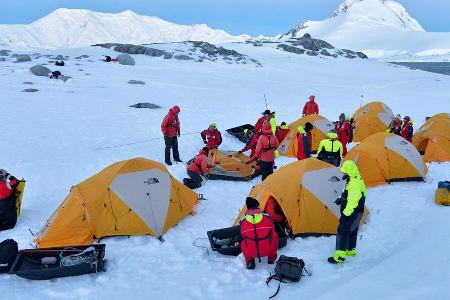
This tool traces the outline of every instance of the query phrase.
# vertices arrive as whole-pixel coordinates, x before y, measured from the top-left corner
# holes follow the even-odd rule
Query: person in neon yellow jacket
[[[343,150],[343,146],[337,135],[335,130],[331,130],[328,134],[328,137],[320,142],[317,153],[318,155],[317,157],[318,159],[334,165],[338,168],[342,160]]]
[[[340,169],[344,174],[342,179],[346,181],[346,186],[340,198],[336,200],[336,204],[340,205],[341,214],[337,231],[336,240],[336,249],[333,255],[328,258],[328,262],[335,264],[345,262],[346,255],[351,257],[356,255],[356,247],[358,230],[360,222],[364,213],[365,198],[366,192],[366,187],[356,164],[350,160],[346,160]]]

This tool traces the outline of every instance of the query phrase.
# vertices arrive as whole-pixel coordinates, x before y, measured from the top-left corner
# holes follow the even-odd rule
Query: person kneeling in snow
[[[245,214],[245,218],[240,222],[240,228],[242,240],[241,245],[241,249],[245,258],[247,269],[255,269],[255,258],[257,257],[260,263],[261,261],[261,257],[268,257],[268,263],[273,264],[277,258],[278,240],[278,235],[275,229],[274,224],[270,217],[262,212],[259,206],[259,202],[255,199],[247,196],[246,201],[247,210]]]
[[[201,132],[201,136],[203,140],[203,142],[207,145],[209,149],[216,149],[221,145],[222,141],[222,137],[220,132],[217,128],[217,123],[213,123],[209,125],[209,127]]]
[[[340,206],[341,214],[337,231],[336,240],[336,250],[332,256],[328,258],[328,262],[335,264],[345,262],[345,257],[348,256],[352,257],[356,255],[356,249],[357,237],[359,225],[364,213],[365,198],[366,190],[365,184],[355,163],[350,160],[345,161],[340,169],[345,174],[342,179],[346,181],[345,189],[340,198],[337,199],[335,203]]]
[[[208,158],[209,148],[205,147],[200,150],[198,155],[193,159],[187,163],[187,173],[190,178],[186,178],[182,181],[188,188],[195,189],[201,187],[202,183],[202,179],[201,174],[206,177],[208,176],[208,169],[214,167],[208,163]]]
[[[14,228],[17,221],[16,201],[15,190],[19,182],[15,177],[9,174],[6,170],[2,169],[0,172],[0,231]]]

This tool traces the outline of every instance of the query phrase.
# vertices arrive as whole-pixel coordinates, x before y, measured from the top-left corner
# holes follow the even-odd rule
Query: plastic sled
[[[240,247],[240,243],[242,240],[240,233],[240,225],[236,225],[236,226],[220,229],[209,231],[207,233],[209,241],[210,241],[211,249],[223,255],[234,256],[238,256],[242,252]],[[278,244],[278,250],[286,246],[288,238],[288,235],[284,232],[278,232],[279,241]]]
[[[253,132],[254,134],[254,126],[249,124],[246,124],[232,128],[226,130],[226,132],[235,137],[239,139],[241,142],[246,143],[246,139],[244,135],[244,129],[247,129]]]
[[[106,244],[97,244],[93,245],[88,245],[50,248],[32,249],[20,250],[9,272],[10,274],[14,274],[20,277],[32,280],[47,280],[56,278],[81,275],[106,271],[105,248]],[[92,247],[96,250],[85,254],[80,254],[90,247]],[[69,255],[76,255],[71,257],[76,259],[69,260],[67,259]]]

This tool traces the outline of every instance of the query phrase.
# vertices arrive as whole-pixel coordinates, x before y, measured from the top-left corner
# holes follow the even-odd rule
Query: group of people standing
[[[396,115],[393,120],[390,124],[387,130],[387,132],[399,135],[410,142],[412,142],[413,132],[413,123],[410,118],[409,116],[405,116],[402,121],[401,117],[400,115]]]

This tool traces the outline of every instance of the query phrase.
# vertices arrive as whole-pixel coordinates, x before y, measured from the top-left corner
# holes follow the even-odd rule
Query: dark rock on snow
[[[11,52],[10,50],[2,49],[0,51],[0,56],[9,56],[10,51]]]
[[[138,104],[130,105],[130,107],[137,108],[143,108],[154,109],[158,109],[162,107],[156,104],[150,103],[136,103]]]
[[[129,80],[128,83],[131,84],[145,85],[145,82],[137,80]]]
[[[135,60],[128,54],[121,54],[117,56],[117,57],[119,64],[124,65],[135,65]]]
[[[281,49],[287,52],[289,52],[299,54],[303,54],[307,51],[306,50],[299,48],[291,46],[284,44],[280,44],[276,47],[279,49]]]
[[[15,63],[26,62],[31,61],[31,57],[29,55],[25,55],[23,54],[21,55],[16,55],[16,59]]]
[[[23,82],[23,84],[31,85],[34,83],[32,82],[27,81]]]
[[[38,76],[43,76],[48,77],[51,72],[51,70],[46,67],[42,65],[36,65],[32,67],[31,66],[30,70],[33,75]]]
[[[40,91],[38,89],[30,88],[29,89],[25,89],[21,91],[23,92],[35,92]]]

